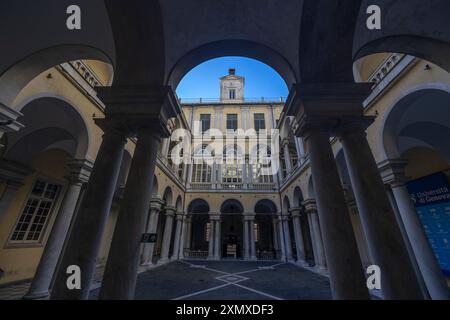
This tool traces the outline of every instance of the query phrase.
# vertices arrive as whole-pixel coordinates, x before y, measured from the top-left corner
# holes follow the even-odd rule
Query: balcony
[[[179,103],[185,105],[203,105],[226,104],[280,104],[284,104],[287,98],[281,97],[263,97],[259,98],[246,98],[242,100],[236,100],[236,103],[229,100],[223,101],[219,98],[191,98],[193,99],[187,98],[179,98]]]
[[[201,191],[216,190],[228,191],[233,190],[239,190],[262,191],[266,191],[271,192],[277,190],[277,185],[274,183],[216,183],[208,182],[204,183],[194,182],[190,182],[188,189]]]

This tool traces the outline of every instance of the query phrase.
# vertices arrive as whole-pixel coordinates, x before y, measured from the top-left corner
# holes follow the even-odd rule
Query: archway
[[[221,207],[221,215],[222,219],[221,226],[221,242],[222,258],[230,258],[239,259],[244,257],[243,225],[243,214],[244,210],[242,204],[238,200],[230,199],[224,202]]]
[[[450,278],[450,262],[445,257],[450,255],[449,246],[443,245],[447,240],[446,234],[450,232],[445,208],[450,204],[448,200],[450,157],[450,148],[447,142],[450,138],[450,90],[445,90],[435,88],[431,85],[422,89],[418,89],[403,96],[394,104],[386,117],[382,138],[383,147],[390,166],[395,166],[396,174],[400,174],[406,178],[406,189],[400,185],[391,184],[392,196],[402,220],[406,234],[405,239],[410,242],[413,253],[429,290],[435,286],[431,285],[440,275],[439,269]],[[417,222],[418,227],[412,227],[410,220],[419,218]],[[435,272],[428,272],[427,265],[435,265]],[[400,197],[399,190],[410,197]],[[434,279],[428,276],[434,273]],[[419,222],[423,225],[422,231]],[[423,197],[430,194],[435,195]]]
[[[209,236],[211,225],[209,221],[210,206],[204,199],[194,199],[188,206],[187,212],[189,216],[188,225],[186,238],[184,252],[185,257],[194,258],[206,258],[208,255]]]
[[[256,252],[257,258],[261,260],[274,260],[280,257],[280,251],[278,243],[278,233],[274,225],[274,219],[277,212],[277,208],[274,202],[268,199],[264,199],[257,202],[254,209],[256,215],[255,218],[255,230]]]

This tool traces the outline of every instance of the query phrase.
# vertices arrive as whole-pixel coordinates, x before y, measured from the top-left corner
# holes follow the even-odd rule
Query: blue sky
[[[267,65],[256,60],[242,57],[224,57],[207,61],[190,71],[183,79],[180,83],[176,91],[179,98],[183,99],[214,98],[219,98],[220,94],[219,78],[228,74],[228,68],[235,68],[237,75],[242,76],[246,78],[245,89],[245,98],[259,98],[263,97],[268,98],[288,97],[288,89],[284,81],[276,71]]]

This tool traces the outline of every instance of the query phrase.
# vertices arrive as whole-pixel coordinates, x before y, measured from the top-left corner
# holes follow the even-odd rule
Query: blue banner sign
[[[415,204],[417,213],[423,225],[431,245],[443,271],[446,275],[450,277],[450,187],[447,176],[443,173],[439,173],[409,182],[407,185],[411,198]]]

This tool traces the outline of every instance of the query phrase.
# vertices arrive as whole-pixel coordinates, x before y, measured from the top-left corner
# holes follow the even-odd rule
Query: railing
[[[258,251],[257,254],[257,258],[260,260],[277,260],[277,252],[275,251]]]
[[[191,182],[189,185],[190,189],[195,190],[265,190],[270,191],[276,189],[276,183],[251,183],[247,184],[241,183],[205,183]]]
[[[221,185],[223,190],[240,190],[244,189],[244,184],[242,183],[222,183]]]
[[[180,104],[217,104],[222,103],[229,104],[238,103],[236,104],[243,103],[285,103],[287,97],[282,97],[270,98],[263,97],[259,98],[247,98],[234,101],[232,100],[223,100],[219,98],[179,98]]]
[[[199,259],[203,259],[207,258],[209,254],[208,251],[196,250],[185,249],[184,252],[184,257],[187,258]]]
[[[199,183],[191,182],[190,185],[191,189],[200,190],[211,190],[212,188],[212,184],[210,183]]]
[[[270,190],[275,188],[275,183],[254,183],[250,185],[250,189],[257,190]]]

